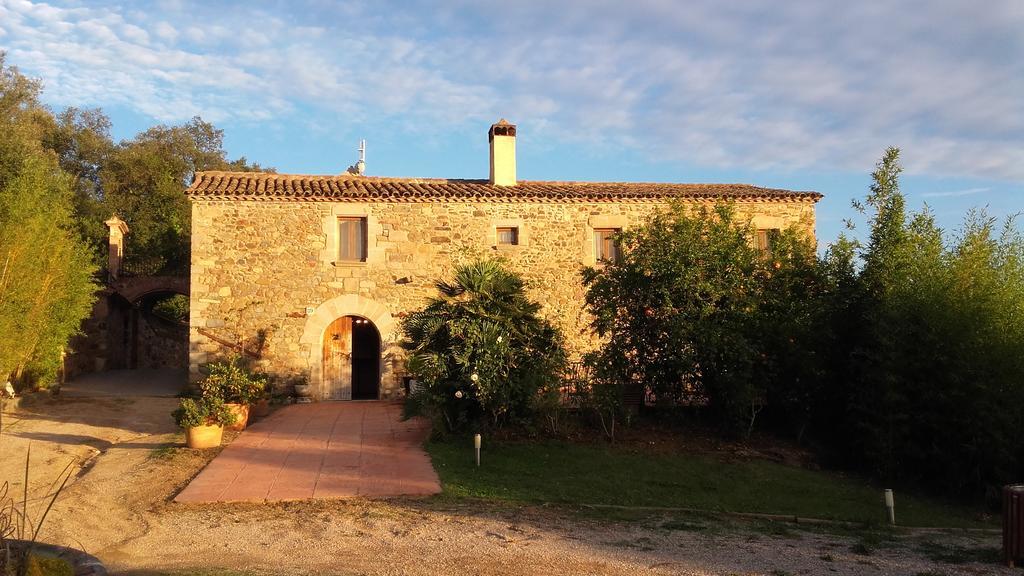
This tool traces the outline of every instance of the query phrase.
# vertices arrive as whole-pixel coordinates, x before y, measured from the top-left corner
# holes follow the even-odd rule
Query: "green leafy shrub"
[[[749,432],[775,384],[810,377],[813,363],[799,357],[792,359],[786,355],[804,344],[810,322],[818,316],[804,309],[801,298],[816,283],[816,264],[812,244],[799,231],[789,230],[780,233],[770,255],[756,249],[753,228],[738,218],[729,203],[695,209],[679,204],[654,215],[646,224],[619,234],[620,258],[601,267],[583,269],[587,310],[593,315],[592,328],[607,341],[604,346],[588,360],[593,368],[601,412],[606,415],[606,433],[622,408],[616,404],[625,385],[640,385],[664,405],[704,405],[716,424],[729,433]]]
[[[417,400],[423,406],[434,411],[450,431],[479,426],[486,422],[496,426],[527,420],[534,415],[538,394],[546,387],[556,385],[565,357],[561,334],[555,326],[538,315],[540,306],[527,297],[524,281],[500,261],[483,259],[456,267],[453,283],[437,281],[440,296],[429,301],[426,306],[403,319],[404,347],[410,352],[409,367],[422,386]]]
[[[201,396],[205,398],[217,398],[226,403],[250,404],[266,396],[269,391],[269,380],[266,375],[251,372],[237,359],[228,361],[211,363],[205,366],[206,375],[198,384]]]
[[[207,425],[215,425],[227,426],[235,423],[237,417],[225,404],[223,400],[217,397],[202,397],[198,398],[183,398],[178,409],[172,413],[177,425],[184,429]]]
[[[171,320],[188,323],[189,317],[189,299],[186,295],[176,294],[160,300],[154,304],[153,311],[157,314]]]

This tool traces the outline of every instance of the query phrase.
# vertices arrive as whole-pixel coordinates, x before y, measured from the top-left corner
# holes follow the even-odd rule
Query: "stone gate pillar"
[[[120,277],[121,267],[124,255],[124,237],[129,231],[127,224],[115,215],[108,220],[104,222],[109,228],[108,245],[108,279],[112,281],[116,280]]]

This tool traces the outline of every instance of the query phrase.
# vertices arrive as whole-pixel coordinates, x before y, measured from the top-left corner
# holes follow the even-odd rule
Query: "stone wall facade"
[[[660,202],[445,201],[423,202],[344,202],[255,199],[193,199],[192,216],[190,376],[197,379],[200,365],[231,353],[220,341],[252,340],[261,332],[266,336],[258,363],[262,370],[279,377],[308,377],[316,399],[326,395],[322,374],[322,343],[325,329],[337,318],[350,315],[371,320],[382,336],[380,396],[386,398],[401,395],[404,364],[399,343],[399,319],[436,295],[435,280],[449,277],[454,265],[477,255],[501,255],[529,282],[531,296],[543,305],[543,314],[563,328],[573,356],[595,347],[583,306],[584,291],[580,281],[580,267],[594,264],[594,228],[628,228],[642,223],[653,212],[666,206]],[[785,228],[795,224],[813,235],[815,202],[808,200],[737,201],[737,212],[759,228]],[[366,218],[368,243],[365,262],[338,262],[340,217]],[[497,245],[498,227],[518,227],[519,245]]]

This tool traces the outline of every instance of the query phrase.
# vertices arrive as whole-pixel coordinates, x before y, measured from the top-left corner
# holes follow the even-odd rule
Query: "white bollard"
[[[884,495],[885,504],[888,510],[890,524],[895,525],[894,498],[892,489],[886,489]]]
[[[481,448],[482,440],[480,434],[475,434],[474,439],[474,446],[475,450],[476,462],[477,467],[481,466],[480,465],[481,459]]]

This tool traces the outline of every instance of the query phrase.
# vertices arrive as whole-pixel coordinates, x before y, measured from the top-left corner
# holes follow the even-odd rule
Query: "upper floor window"
[[[367,253],[367,219],[363,217],[342,217],[338,219],[339,225],[339,252],[338,257],[339,261],[358,262],[365,262]]]
[[[766,254],[771,254],[780,233],[779,229],[772,228],[770,229],[758,229],[756,232],[756,248],[760,251]]]
[[[595,258],[598,263],[605,262],[615,262],[619,260],[620,256],[620,249],[615,237],[622,230],[619,228],[600,228],[594,230]]]
[[[519,245],[519,231],[518,227],[498,227],[496,231],[497,243],[499,245]]]

